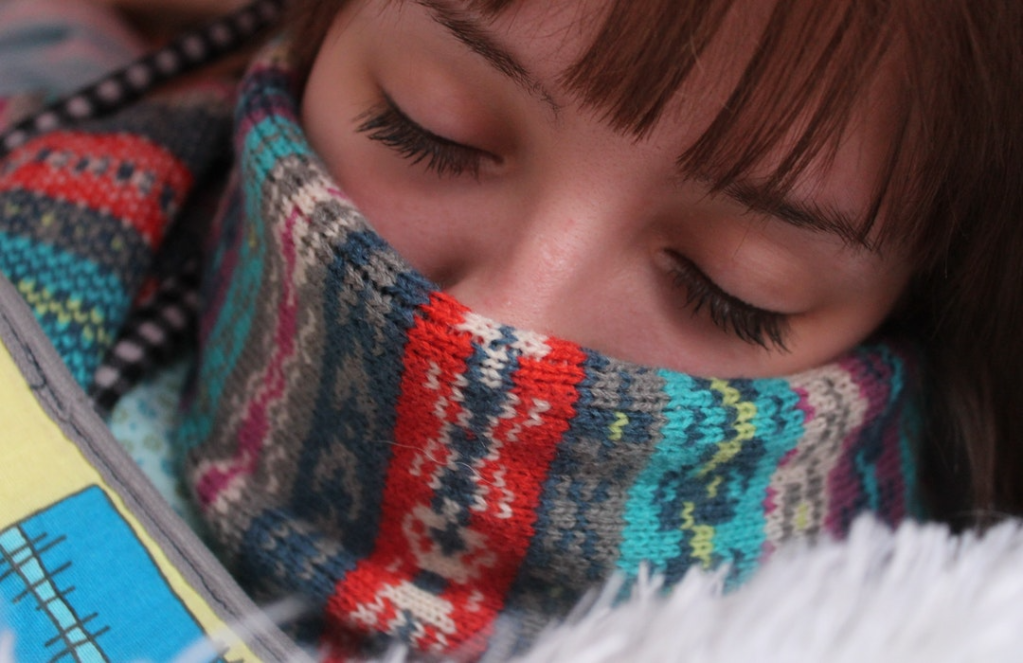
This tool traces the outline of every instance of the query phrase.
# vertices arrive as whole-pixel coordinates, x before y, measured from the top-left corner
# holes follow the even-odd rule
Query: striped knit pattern
[[[85,123],[73,129],[52,131],[23,143],[0,162],[0,268],[32,307],[43,328],[82,387],[88,387],[101,360],[115,340],[171,224],[187,200],[196,180],[207,177],[228,144],[230,92],[211,86],[170,99],[145,103],[108,118]]]
[[[886,345],[859,348],[834,363],[787,379],[725,380],[702,378],[623,363],[567,342],[502,325],[473,313],[415,272],[366,224],[313,155],[299,127],[286,52],[280,44],[255,63],[243,84],[237,116],[238,170],[213,233],[217,243],[208,256],[200,331],[201,363],[179,434],[189,482],[225,558],[244,583],[260,594],[299,593],[323,609],[323,636],[336,656],[394,637],[421,651],[477,655],[503,635],[527,643],[543,622],[573,604],[583,591],[618,571],[634,576],[644,564],[677,581],[690,567],[731,566],[731,581],[742,582],[782,541],[826,533],[842,536],[854,514],[871,509],[891,524],[918,511],[913,454],[917,426],[907,359]]]

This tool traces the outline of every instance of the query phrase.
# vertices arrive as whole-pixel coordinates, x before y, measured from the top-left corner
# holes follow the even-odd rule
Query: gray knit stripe
[[[664,424],[663,410],[668,401],[663,378],[654,371],[636,372],[635,366],[602,357],[600,369],[589,371],[596,379],[582,387],[579,410],[586,413],[586,418],[576,417],[559,447],[541,498],[536,530],[521,572],[509,597],[509,603],[525,610],[518,627],[525,640],[530,640],[552,616],[569,608],[579,597],[574,595],[555,596],[551,588],[592,586],[613,572],[620,552],[623,526],[622,518],[630,489],[659,442]],[[629,423],[615,431],[621,415],[628,417]]]
[[[829,494],[826,488],[827,472],[833,468],[846,436],[864,421],[867,403],[861,395],[859,386],[851,380],[847,371],[840,367],[830,365],[821,369],[793,379],[793,389],[804,391],[815,415],[806,425],[806,431],[787,461],[779,467],[772,478],[771,489],[775,494],[776,508],[767,514],[766,539],[769,545],[776,545],[795,536],[816,535],[830,506],[823,502]]]
[[[291,274],[285,261],[284,233],[290,233],[288,240],[295,243],[292,251],[298,253],[310,243],[303,238],[312,232],[300,219],[290,231],[284,227],[278,209],[300,196],[305,187],[319,187],[319,175],[302,157],[292,156],[278,161],[266,180],[260,205],[266,228],[262,236],[263,278],[257,295],[252,298],[255,315],[239,361],[225,383],[223,402],[218,408],[209,443],[202,448],[203,460],[198,467],[236,461],[238,433],[246,423],[251,399],[266,387],[270,366],[279,352],[275,331],[280,321],[278,314],[285,287],[292,287],[297,310],[302,317],[299,335],[293,340],[300,341],[323,329],[318,302],[322,286],[322,265],[297,254],[293,259],[293,266],[299,273]],[[274,397],[276,403],[268,406],[270,431],[259,439],[276,441],[272,447],[261,449],[268,459],[258,464],[254,474],[239,477],[234,488],[211,507],[209,518],[213,526],[228,543],[225,550],[232,556],[240,548],[251,521],[262,513],[265,505],[287,501],[299,465],[296,457],[310,426],[309,406],[314,402],[311,398],[292,410],[290,392],[297,387],[309,391],[318,381],[318,363],[309,361],[309,348],[296,344],[293,354],[278,367],[283,376],[282,393]],[[244,234],[249,227],[246,223],[240,232]]]

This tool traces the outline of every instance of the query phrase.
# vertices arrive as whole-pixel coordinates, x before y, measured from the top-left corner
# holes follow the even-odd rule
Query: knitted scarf
[[[236,166],[219,214],[208,230],[199,364],[177,437],[185,474],[224,562],[251,591],[263,595],[302,595],[314,608],[323,640],[337,656],[393,638],[424,651],[475,655],[527,644],[544,624],[573,605],[583,592],[616,572],[633,578],[646,566],[675,582],[691,567],[727,567],[731,582],[742,582],[782,541],[821,534],[843,535],[855,515],[869,509],[891,524],[919,512],[913,457],[918,438],[911,361],[889,344],[866,345],[823,367],[784,379],[718,380],[627,364],[567,342],[499,324],[470,312],[407,265],[352,206],[310,149],[297,122],[293,75],[284,48],[277,44],[257,60],[241,86],[235,121]],[[0,268],[33,307],[42,327],[84,389],[98,384],[116,338],[128,356],[153,335],[150,325],[125,342],[130,312],[153,296],[153,274],[169,252],[187,254],[200,192],[229,156],[230,112],[223,89],[208,87],[147,101],[105,118],[55,130],[38,117],[40,135],[8,134],[11,153],[0,157]]]
[[[728,566],[731,581],[742,582],[782,541],[825,533],[842,536],[855,515],[869,509],[891,524],[919,511],[912,451],[918,440],[910,366],[905,356],[884,343],[862,347],[827,365],[784,379],[711,379],[628,364],[568,342],[496,323],[467,309],[407,265],[354,208],[311,150],[298,123],[294,81],[284,46],[276,45],[257,60],[242,84],[236,116],[236,170],[207,252],[198,372],[180,429],[186,476],[223,559],[246,586],[260,595],[301,594],[320,611],[325,641],[337,655],[393,637],[418,650],[470,656],[529,641],[543,624],[575,603],[583,592],[616,572],[634,578],[645,565],[675,582],[690,568]]]

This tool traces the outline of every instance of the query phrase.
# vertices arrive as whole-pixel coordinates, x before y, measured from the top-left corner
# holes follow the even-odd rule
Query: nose
[[[474,311],[502,323],[586,343],[589,318],[601,314],[602,302],[593,295],[605,289],[615,265],[621,258],[621,227],[615,218],[614,206],[591,199],[583,201],[559,194],[555,199],[537,202],[526,212],[501,215],[498,222],[476,229],[479,234],[472,253],[461,257],[460,266],[443,285],[446,291]],[[610,251],[608,247],[618,247],[619,251]]]

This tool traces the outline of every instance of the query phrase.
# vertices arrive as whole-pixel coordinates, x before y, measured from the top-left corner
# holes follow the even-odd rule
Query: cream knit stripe
[[[854,382],[847,370],[837,365],[830,365],[821,369],[792,379],[793,389],[803,395],[808,416],[803,437],[774,473],[769,490],[772,506],[767,513],[767,549],[771,550],[784,540],[805,535],[814,536],[820,533],[824,518],[829,509],[828,495],[825,490],[828,474],[836,462],[848,431],[855,429],[864,421],[866,406],[859,385]]]

